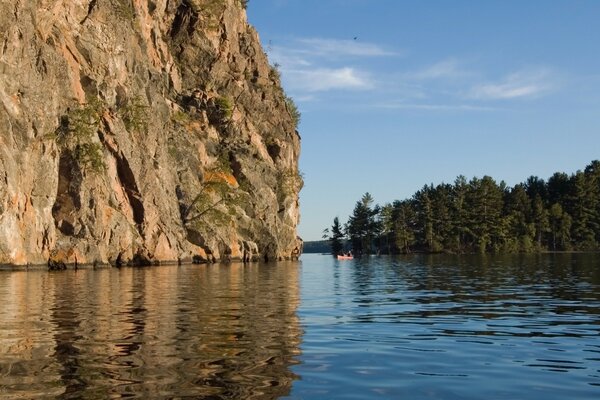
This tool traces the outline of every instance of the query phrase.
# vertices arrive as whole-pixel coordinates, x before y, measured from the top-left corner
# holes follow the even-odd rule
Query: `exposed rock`
[[[153,264],[165,261],[212,262],[222,260],[284,259],[298,256],[303,242],[295,235],[299,216],[298,193],[303,183],[298,171],[300,139],[278,78],[268,63],[255,30],[248,23],[240,0],[121,0],[29,1],[9,0],[0,2],[0,264],[47,264],[56,268],[72,263]]]

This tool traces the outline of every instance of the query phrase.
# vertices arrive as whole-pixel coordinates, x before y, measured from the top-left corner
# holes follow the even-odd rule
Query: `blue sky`
[[[451,183],[460,173],[468,177],[489,175],[512,186],[533,174],[546,180],[554,171],[573,173],[600,156],[600,1],[418,1],[382,0],[249,0],[248,9],[249,22],[255,26],[272,63],[279,63],[286,92],[295,99],[301,113],[302,154],[299,166],[305,177],[305,187],[300,195],[302,215],[299,233],[305,240],[317,240],[337,215],[344,223],[359,198],[368,190],[379,204],[409,197],[425,184]]]

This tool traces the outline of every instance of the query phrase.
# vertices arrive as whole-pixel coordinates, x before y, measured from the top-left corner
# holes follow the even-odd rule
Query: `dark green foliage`
[[[131,21],[135,19],[135,11],[131,0],[112,0],[112,4],[117,15],[127,21]]]
[[[570,215],[565,212],[559,203],[555,203],[550,207],[549,214],[549,226],[551,234],[549,244],[549,248],[554,251],[559,250],[571,250],[570,241],[570,234],[572,222]]]
[[[509,188],[502,182],[498,183],[488,176],[468,181],[460,175],[453,184],[426,185],[409,199],[382,206],[373,205],[373,199],[368,193],[357,203],[346,227],[352,245],[356,253],[384,252],[389,253],[408,253],[414,251],[463,253],[468,252],[526,252],[550,250],[600,250],[600,161],[594,161],[583,170],[571,175],[556,173],[546,182],[536,177],[529,177],[526,182]]]
[[[233,103],[229,97],[218,97],[215,101],[221,122],[226,122],[230,120],[233,114]]]
[[[104,105],[96,99],[88,103],[81,105],[76,108],[68,110],[68,113],[61,118],[61,125],[56,132],[59,143],[64,144],[69,144],[74,141],[79,142],[88,140],[94,136],[98,130],[100,125],[102,113],[104,109]]]
[[[291,116],[295,126],[295,128],[297,128],[300,122],[301,116],[301,114],[292,98],[286,95],[285,96],[285,100],[287,109],[290,115]]]
[[[89,170],[95,172],[101,172],[104,168],[104,164],[102,152],[103,152],[103,146],[99,143],[82,143],[75,148],[74,154],[75,158],[83,168],[85,170]]]
[[[94,142],[98,132],[101,128],[101,120],[105,105],[96,98],[88,103],[71,110],[61,118],[61,124],[56,131],[56,140],[62,150],[71,152],[75,160],[82,170],[97,173],[101,172],[104,168],[102,149],[100,143]]]
[[[229,165],[225,166],[220,158],[212,169],[205,171],[201,188],[192,200],[188,205],[182,205],[181,212],[181,216],[183,224],[189,227],[201,224],[204,220],[209,220],[213,223],[225,223],[229,221],[233,212],[233,208],[241,201],[241,193],[233,175],[231,175],[231,169]]]
[[[308,241],[304,242],[303,247],[303,253],[327,253],[330,251],[330,247],[329,240],[321,240],[319,241]]]
[[[126,104],[119,108],[118,112],[122,119],[128,132],[143,132],[148,130],[148,107],[142,101],[140,97],[136,97],[129,100]]]
[[[277,84],[280,84],[281,80],[281,76],[280,69],[279,71],[280,66],[278,63],[274,63],[269,72],[269,78]]]
[[[192,120],[191,115],[183,111],[179,110],[180,111],[176,111],[171,117],[171,120],[176,124],[180,126],[185,126],[191,122]]]
[[[392,240],[394,245],[393,249],[393,253],[410,253],[415,241],[415,232],[416,218],[414,208],[410,201],[404,200],[406,201],[395,201],[393,204],[393,222]]]
[[[326,239],[330,246],[331,252],[332,255],[336,255],[341,254],[344,246],[345,237],[338,217],[335,217],[332,225],[331,230],[325,229],[323,238]]]
[[[379,234],[381,229],[381,223],[377,217],[380,211],[379,205],[373,206],[374,199],[367,191],[363,196],[356,204],[353,213],[350,217],[346,227],[346,230],[356,255],[357,254],[373,254],[375,238],[379,238]]]

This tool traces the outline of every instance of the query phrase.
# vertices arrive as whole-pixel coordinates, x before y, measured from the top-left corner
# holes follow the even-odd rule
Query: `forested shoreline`
[[[372,196],[368,192],[357,202],[352,213],[345,224],[340,223],[339,218],[335,218],[332,226],[324,231],[324,238],[329,240],[333,254],[339,254],[347,240],[356,254],[429,252],[439,253],[573,251],[592,251],[600,249],[600,161],[594,160],[584,169],[570,175],[563,172],[556,172],[546,181],[532,175],[524,182],[509,188],[503,181],[498,183],[492,177],[474,178],[468,181],[464,176],[457,177],[453,184],[426,185],[409,199],[393,201],[382,206],[375,204]]]

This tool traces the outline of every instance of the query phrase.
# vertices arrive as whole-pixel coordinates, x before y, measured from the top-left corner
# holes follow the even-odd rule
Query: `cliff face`
[[[241,0],[6,0],[0,2],[0,264],[47,263],[146,263],[160,261],[212,261],[230,259],[282,259],[296,256],[302,247],[295,231],[299,216],[298,193],[302,185],[297,165],[300,147],[294,106],[281,90],[278,73],[270,67],[254,29],[248,25]]]

